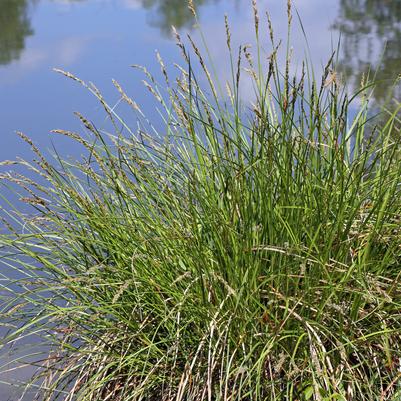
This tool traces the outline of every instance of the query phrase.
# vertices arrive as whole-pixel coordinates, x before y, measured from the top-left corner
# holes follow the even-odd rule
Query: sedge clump
[[[3,175],[35,212],[29,215],[19,212],[5,214],[7,230],[0,238],[4,276],[10,277],[2,287],[1,319],[10,329],[2,345],[12,345],[31,335],[38,336],[45,349],[35,355],[36,373],[29,384],[42,400],[177,400],[259,401],[264,400],[396,400],[400,395],[401,294],[400,277],[401,255],[401,187],[400,136],[395,127],[396,111],[378,126],[370,120],[369,103],[372,84],[365,82],[358,92],[359,111],[350,113],[352,101],[336,77],[335,57],[331,58],[317,81],[308,62],[292,77],[290,40],[287,45],[284,69],[279,68],[280,45],[276,40],[270,19],[264,22],[254,1],[256,52],[244,45],[234,50],[228,18],[225,23],[232,76],[223,93],[209,62],[191,38],[187,47],[175,32],[184,63],[175,82],[158,56],[165,82],[163,90],[144,68],[146,86],[164,108],[165,126],[159,134],[149,125],[138,104],[115,82],[122,101],[131,106],[140,124],[132,129],[94,86],[64,72],[96,96],[116,130],[113,135],[100,131],[84,116],[77,114],[90,137],[61,130],[53,131],[81,144],[87,155],[81,162],[63,159],[47,160],[25,135],[38,160],[18,163],[38,175],[38,181],[12,172]],[[251,105],[241,99],[241,80],[251,78],[255,97]],[[269,54],[262,52],[261,38],[270,37]],[[293,13],[288,2],[289,31]],[[260,35],[265,24],[269,34]],[[200,68],[195,74],[195,58]]]

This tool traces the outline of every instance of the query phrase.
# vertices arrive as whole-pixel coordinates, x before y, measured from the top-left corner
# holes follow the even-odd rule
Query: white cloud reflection
[[[318,76],[321,72],[323,67],[327,62],[333,50],[337,47],[338,34],[330,29],[338,13],[338,0],[294,0],[293,17],[290,44],[292,49],[293,73],[300,73],[302,62],[306,57],[313,67]],[[201,20],[202,30],[205,34],[208,50],[214,63],[215,71],[219,79],[223,83],[231,79],[229,62],[226,43],[223,13],[227,11],[230,23],[233,47],[235,56],[238,54],[238,45],[251,44],[255,49],[255,36],[253,11],[250,1],[238,3],[236,11],[225,1],[220,9],[218,18],[205,18]],[[285,49],[287,38],[287,0],[258,0],[258,6],[260,17],[261,43],[264,61],[272,51],[267,30],[266,10],[270,14],[277,44],[282,39],[279,63],[281,68],[284,68]],[[244,101],[252,100],[254,96],[251,80],[246,78],[243,73],[242,96]],[[195,37],[197,43],[202,43],[198,34],[194,31],[190,34]],[[302,30],[297,12],[305,30],[306,38]],[[223,10],[225,5],[228,10]]]
[[[142,7],[142,1],[140,0],[121,0],[121,3],[123,7],[130,10],[134,10],[141,9]]]
[[[89,37],[67,37],[60,42],[57,46],[56,64],[62,66],[70,66],[77,62],[85,52],[85,51],[90,44],[90,42],[94,39]]]
[[[19,60],[14,61],[2,69],[0,76],[0,85],[8,85],[20,82],[23,79],[41,70],[50,69],[56,66],[61,68],[70,67],[79,62],[90,45],[96,38],[92,37],[83,37],[73,36],[64,38],[61,40],[42,47],[29,47],[24,51]]]

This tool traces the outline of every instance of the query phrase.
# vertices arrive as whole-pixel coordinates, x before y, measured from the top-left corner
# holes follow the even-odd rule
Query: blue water
[[[0,28],[0,160],[30,156],[29,149],[15,136],[15,130],[23,131],[42,147],[50,148],[53,137],[48,133],[53,128],[81,129],[72,116],[73,111],[78,110],[94,118],[100,118],[99,107],[92,97],[76,84],[53,72],[52,68],[57,67],[70,71],[82,78],[96,83],[110,102],[116,102],[118,97],[111,83],[112,77],[121,82],[152,118],[154,111],[146,92],[140,82],[140,76],[129,65],[141,64],[156,72],[155,49],[160,52],[168,65],[179,60],[179,55],[171,35],[169,26],[176,24],[184,38],[194,22],[183,0],[0,0],[0,21],[18,13],[17,23],[7,29]],[[401,59],[401,7],[398,1],[297,0],[295,4],[302,19],[315,68],[319,70],[336,44],[341,30],[342,34],[344,67],[356,81],[370,64],[373,70],[379,62],[384,44],[388,41],[387,56],[382,71],[386,78],[397,75]],[[248,1],[238,0],[198,1],[199,16],[212,54],[218,62],[223,57],[225,45],[223,18],[224,12],[230,16],[234,39],[243,43],[253,41],[252,11]],[[261,11],[268,9],[272,16],[277,38],[286,38],[286,0],[259,1]],[[299,29],[295,29],[292,43],[299,61],[306,51],[305,39]],[[66,152],[71,151],[67,142],[57,139]],[[13,34],[21,40],[11,40]],[[378,96],[383,98],[384,88]]]

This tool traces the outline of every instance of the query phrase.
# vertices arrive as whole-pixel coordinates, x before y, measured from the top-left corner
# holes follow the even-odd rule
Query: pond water
[[[80,129],[71,112],[77,110],[95,117],[100,108],[94,98],[77,85],[51,70],[56,67],[70,71],[82,78],[96,83],[111,102],[118,97],[111,83],[113,78],[123,83],[130,95],[140,101],[152,118],[153,109],[144,93],[140,78],[130,66],[134,64],[146,65],[151,70],[158,70],[155,60],[155,49],[161,53],[168,65],[180,58],[171,34],[171,25],[176,26],[184,34],[192,28],[193,20],[184,0],[0,0],[0,160],[13,159],[17,156],[30,157],[29,149],[15,136],[15,131],[23,131],[42,147],[50,148],[54,139],[48,132],[53,128]],[[341,33],[342,48],[340,57],[342,69],[357,81],[367,69],[378,70],[378,79],[385,80],[378,86],[375,94],[378,101],[383,101],[387,93],[389,81],[401,72],[401,1],[394,0],[296,0],[295,4],[305,27],[314,64],[319,68],[324,64]],[[225,45],[223,17],[225,12],[229,15],[234,33],[241,42],[247,42],[253,35],[252,12],[249,1],[239,0],[195,0],[212,55],[218,60]],[[259,0],[261,10],[268,9],[272,16],[277,36],[285,38],[286,16],[286,0]],[[301,54],[306,49],[304,37],[297,30],[292,39],[294,48]],[[73,151],[66,142],[61,142],[63,151]]]
[[[157,118],[153,103],[141,83],[141,76],[130,67],[133,63],[144,65],[157,74],[155,51],[159,51],[168,66],[179,60],[179,54],[171,34],[171,24],[178,28],[182,35],[193,32],[193,20],[184,0],[0,0],[0,160],[31,157],[29,147],[21,142],[14,132],[22,131],[32,138],[41,148],[50,149],[54,145],[64,155],[79,152],[68,141],[49,135],[50,130],[57,128],[83,131],[72,112],[77,110],[99,122],[104,117],[96,100],[80,86],[53,71],[54,66],[69,71],[84,79],[95,83],[112,104],[119,98],[110,80],[117,79],[135,100],[139,102],[150,119]],[[379,82],[374,95],[375,101],[379,104],[386,100],[392,82],[401,72],[401,0],[294,0],[295,5],[305,27],[313,65],[320,70],[341,37],[340,69],[353,82],[358,82],[366,71],[376,71]],[[235,40],[244,43],[251,41],[253,34],[253,18],[250,0],[194,0],[212,57],[216,62],[217,70],[224,68],[224,13],[229,15]],[[286,0],[259,0],[260,11],[270,10],[277,37],[286,37]],[[298,57],[308,50],[299,26],[294,32],[292,43]],[[0,400],[13,399],[6,387],[0,385]],[[394,94],[401,100],[400,90]]]

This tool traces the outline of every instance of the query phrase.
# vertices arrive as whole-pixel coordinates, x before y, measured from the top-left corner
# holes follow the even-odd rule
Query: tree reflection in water
[[[172,25],[179,28],[189,25],[193,20],[192,14],[187,5],[187,1],[183,0],[142,0],[142,6],[147,9],[155,9],[157,15],[156,19],[151,21],[151,23],[159,27],[164,32],[170,32]],[[211,0],[193,0],[195,7],[198,7],[211,2]]]
[[[401,72],[401,2],[397,0],[340,0],[340,13],[334,26],[341,33],[342,53],[340,60],[340,67],[343,73],[357,84],[369,73],[370,78],[376,71],[376,78],[377,84],[374,91],[374,98],[379,106],[387,100],[394,82]],[[401,101],[401,87],[399,83],[394,89],[392,96],[397,100]]]
[[[19,58],[25,46],[25,41],[26,37],[33,34],[28,13],[29,4],[33,2],[29,0],[0,0],[0,65],[8,64],[10,62]]]

